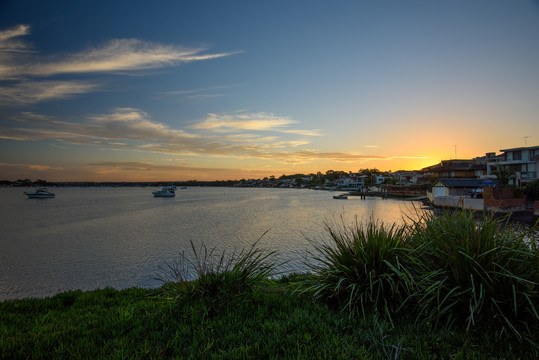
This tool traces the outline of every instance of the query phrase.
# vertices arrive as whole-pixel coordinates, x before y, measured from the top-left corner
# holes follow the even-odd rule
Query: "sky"
[[[415,170],[449,159],[467,159],[514,147],[539,145],[539,2],[530,0],[465,0],[259,1],[83,1],[0,0],[0,180],[43,179],[50,181],[159,181],[252,179],[290,174],[377,168],[384,171]]]

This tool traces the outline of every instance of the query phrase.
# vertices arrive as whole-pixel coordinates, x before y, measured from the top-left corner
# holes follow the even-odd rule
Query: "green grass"
[[[86,359],[91,358],[134,359],[192,358],[217,359],[321,358],[342,359],[356,358],[363,359],[448,359],[534,358],[532,349],[506,340],[500,341],[494,336],[479,332],[465,333],[443,328],[438,330],[427,324],[415,325],[405,317],[396,318],[392,324],[376,316],[351,316],[336,311],[323,303],[315,302],[307,295],[291,294],[290,289],[301,280],[301,275],[273,283],[269,288],[260,288],[229,301],[228,306],[212,310],[202,297],[182,305],[156,296],[155,290],[131,289],[119,291],[108,289],[85,292],[80,291],[63,293],[51,298],[8,301],[0,302],[0,358],[5,359]]]

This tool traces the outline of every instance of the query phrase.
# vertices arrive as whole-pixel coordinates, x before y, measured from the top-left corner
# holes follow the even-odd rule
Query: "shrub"
[[[489,215],[479,221],[475,220],[472,212],[464,210],[439,214],[427,213],[410,227],[410,244],[419,255],[414,256],[416,279],[421,279],[421,294],[417,301],[425,316],[440,320],[455,321],[465,325],[467,329],[476,326],[483,328],[493,327],[499,335],[510,332],[517,336],[533,342],[538,329],[539,319],[537,304],[539,304],[539,257],[535,229],[524,231],[513,227],[509,222],[509,218],[496,219]]]
[[[401,309],[412,292],[413,282],[405,266],[408,250],[405,241],[405,227],[394,225],[387,227],[382,224],[371,219],[366,225],[357,220],[350,226],[333,224],[326,222],[325,228],[329,234],[329,240],[313,241],[314,249],[313,262],[305,264],[311,268],[313,276],[302,285],[306,286],[305,291],[312,291],[315,297],[327,301],[351,312],[359,311],[365,316],[373,311],[379,313],[384,313],[390,317]]]
[[[524,193],[526,194],[528,200],[531,201],[539,200],[539,180],[534,180],[526,185],[524,189]]]
[[[235,250],[229,255],[225,251],[219,252],[214,248],[209,249],[202,243],[198,251],[191,241],[191,246],[194,253],[194,260],[188,259],[182,251],[180,258],[167,266],[166,273],[157,278],[163,283],[162,290],[166,297],[179,302],[183,302],[192,299],[205,299],[213,303],[225,303],[232,299],[250,292],[255,286],[260,284],[275,274],[279,265],[273,261],[276,254],[275,250],[267,252],[258,247],[260,239],[251,246],[238,252]],[[190,280],[189,270],[194,270],[196,274],[195,280]]]

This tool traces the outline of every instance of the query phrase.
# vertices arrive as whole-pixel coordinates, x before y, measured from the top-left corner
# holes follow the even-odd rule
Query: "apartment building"
[[[515,176],[511,180],[512,184],[520,185],[534,180],[539,179],[539,146],[533,146],[531,147],[522,147],[500,150],[503,154],[492,159],[487,162],[487,175],[491,176],[495,176],[496,168],[498,166],[503,166],[509,169],[510,173]]]

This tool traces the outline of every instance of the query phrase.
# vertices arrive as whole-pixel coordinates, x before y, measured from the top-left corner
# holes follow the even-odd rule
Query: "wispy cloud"
[[[135,39],[113,39],[102,45],[74,53],[58,54],[47,56],[40,55],[31,45],[20,38],[30,34],[30,25],[20,25],[13,28],[0,31],[0,82],[0,92],[4,97],[20,103],[32,103],[61,98],[76,94],[80,94],[94,91],[99,88],[98,84],[89,83],[78,80],[46,83],[39,85],[40,79],[63,74],[119,73],[129,73],[137,71],[175,66],[185,63],[215,59],[236,54],[241,51],[214,53],[208,53],[206,48],[190,48],[173,45],[167,45]],[[24,94],[24,90],[37,86],[38,88]],[[54,85],[48,93],[43,90],[49,85]]]
[[[111,161],[100,161],[96,162],[86,164],[93,167],[114,168],[121,171],[157,171],[155,170],[164,171],[176,171],[179,169],[179,165],[175,165],[167,164],[166,165],[160,164],[155,164],[150,162],[132,161],[119,162]]]
[[[123,140],[129,140],[145,142],[151,141],[166,142],[179,142],[197,137],[197,134],[190,134],[180,130],[171,129],[166,125],[150,120],[148,114],[137,109],[129,108],[117,108],[113,113],[107,114],[90,116],[82,123],[56,120],[55,118],[27,112],[23,113],[14,120],[25,127],[5,127],[0,129],[0,138],[20,140],[53,140],[73,144],[118,145]]]
[[[285,133],[296,134],[308,136],[320,136],[317,130],[297,130],[285,128],[297,122],[288,117],[264,113],[243,113],[221,114],[210,113],[204,121],[191,127],[193,129],[200,129],[226,132],[242,130],[251,131],[275,131]]]
[[[98,84],[81,81],[25,81],[9,86],[0,86],[0,105],[17,103],[22,104],[27,104],[50,100],[68,98],[78,94],[82,94],[94,91],[100,87]]]
[[[168,97],[173,97],[182,102],[192,100],[202,100],[221,97],[228,96],[229,94],[223,91],[240,85],[231,85],[229,86],[217,86],[205,88],[195,89],[187,89],[164,92],[163,91],[162,95]]]
[[[322,136],[319,131],[320,130],[284,130],[281,132],[286,133],[295,134],[309,136]]]
[[[254,130],[263,131],[279,129],[296,122],[287,117],[283,117],[265,113],[245,114],[218,114],[210,113],[206,119],[202,123],[192,126],[193,129],[206,129],[227,131],[234,130]]]
[[[77,73],[114,72],[133,71],[173,66],[183,63],[213,59],[232,55],[239,52],[232,52],[213,54],[205,54],[206,48],[185,48],[169,45],[165,45],[142,41],[137,39],[115,39],[102,46],[61,57],[56,56],[42,59],[42,62],[30,64],[17,68],[19,74],[26,75],[48,76],[58,74]]]
[[[4,63],[12,59],[12,57],[33,52],[30,46],[19,38],[26,35],[30,34],[30,27],[27,25],[19,25],[13,28],[1,31],[0,32],[0,59],[2,66],[5,66]]]
[[[27,25],[18,25],[13,28],[1,31],[0,32],[0,39],[2,48],[12,49],[16,49],[21,47],[22,45],[18,44],[14,44],[14,39],[21,36],[29,34],[30,27]]]
[[[0,168],[4,169],[5,170],[16,170],[24,172],[25,171],[39,172],[54,171],[62,170],[62,167],[57,167],[45,165],[33,164],[18,164],[4,163],[0,163]]]
[[[353,161],[384,157],[338,152],[321,152],[299,149],[309,143],[305,138],[285,138],[278,136],[279,131],[284,132],[287,126],[297,122],[289,118],[260,113],[254,114],[236,114],[216,116],[212,113],[209,117],[213,122],[204,121],[203,130],[224,127],[238,132],[225,134],[199,133],[171,128],[164,124],[152,120],[149,114],[138,109],[130,108],[117,108],[113,113],[88,116],[82,122],[71,122],[29,112],[23,113],[13,121],[20,126],[0,127],[0,138],[16,140],[50,140],[57,143],[84,145],[177,155],[221,157],[244,159],[262,159],[285,163],[303,163],[323,159],[341,161]],[[277,135],[267,135],[266,131],[274,133],[277,129]],[[200,130],[196,125],[193,130]]]
[[[217,93],[213,94],[195,94],[187,96],[185,96],[180,100],[202,100],[215,98],[227,96],[226,94],[220,93]]]
[[[386,158],[387,160],[402,159],[427,159],[430,157],[428,156],[391,156]]]

